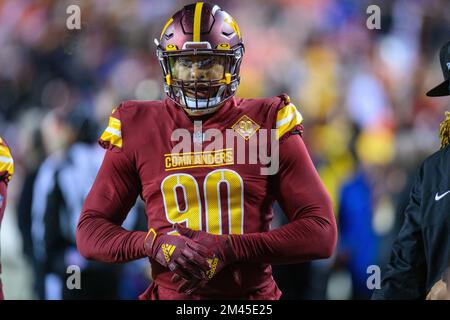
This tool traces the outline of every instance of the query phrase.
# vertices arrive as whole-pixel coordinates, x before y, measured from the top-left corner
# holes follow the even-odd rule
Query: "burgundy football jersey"
[[[138,196],[143,199],[149,227],[160,233],[174,234],[173,223],[181,223],[190,228],[216,234],[247,234],[269,231],[272,218],[272,206],[279,183],[294,185],[300,181],[288,181],[281,179],[274,160],[268,161],[268,155],[276,156],[276,145],[285,137],[293,133],[301,133],[302,117],[286,96],[264,99],[248,99],[232,98],[214,114],[202,120],[195,121],[169,99],[162,101],[126,101],[114,110],[107,128],[101,137],[100,144],[108,150],[96,181],[84,204],[83,214],[99,212],[105,215],[105,219],[121,224]],[[172,272],[150,258],[154,283],[140,298],[147,299],[241,298],[246,299],[278,299],[281,294],[273,279],[270,264],[257,262],[232,264],[220,272],[201,290],[190,296],[176,293],[176,284],[171,282]],[[132,252],[118,255],[102,253],[101,260],[119,262],[145,257],[143,248],[138,253]],[[142,243],[146,233],[135,234],[124,239],[129,243]],[[290,208],[288,196],[281,207]]]

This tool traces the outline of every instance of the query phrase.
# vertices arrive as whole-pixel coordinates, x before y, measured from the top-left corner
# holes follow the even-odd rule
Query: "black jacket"
[[[390,261],[383,273],[383,279],[381,285],[381,289],[375,290],[372,299],[424,299],[434,284],[441,279],[444,272],[449,265],[450,255],[450,145],[428,157],[423,163],[417,174],[411,191],[410,200],[405,212],[405,221],[394,244]]]

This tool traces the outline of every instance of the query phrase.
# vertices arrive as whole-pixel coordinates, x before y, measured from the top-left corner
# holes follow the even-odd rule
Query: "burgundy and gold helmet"
[[[157,47],[157,56],[164,72],[164,89],[169,98],[187,110],[199,114],[217,107],[235,94],[240,80],[239,71],[244,51],[244,47],[239,27],[233,18],[218,6],[207,3],[198,2],[187,6],[177,12],[168,20],[163,29],[159,41],[155,39]],[[211,70],[212,77],[207,74],[202,78],[203,74],[190,76],[182,72],[192,66],[193,61],[196,68]],[[219,68],[213,68],[218,64]]]

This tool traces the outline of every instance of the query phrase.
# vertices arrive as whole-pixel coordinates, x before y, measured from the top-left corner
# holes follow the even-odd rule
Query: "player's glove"
[[[209,257],[209,252],[204,245],[203,245],[183,236],[162,234],[154,232],[154,229],[150,229],[145,240],[145,248],[146,254],[154,259],[162,265],[168,268],[177,275],[187,281],[191,281],[195,280],[199,281],[205,279],[206,273],[211,269],[207,261],[207,257]]]
[[[206,273],[206,279],[200,279],[184,280],[175,274],[172,278],[172,282],[179,282],[178,292],[183,292],[189,294],[201,288],[206,285],[208,281],[212,279],[217,274],[227,265],[236,261],[236,256],[233,249],[232,250],[230,235],[215,235],[202,231],[195,231],[178,224],[175,224],[175,228],[179,234],[194,241],[198,244],[201,244],[209,250],[209,257],[205,260],[209,263],[209,268]]]

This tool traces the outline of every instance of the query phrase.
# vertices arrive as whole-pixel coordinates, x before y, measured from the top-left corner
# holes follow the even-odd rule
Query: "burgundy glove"
[[[198,243],[183,236],[173,235],[157,234],[152,227],[147,235],[144,243],[146,254],[154,259],[162,265],[168,268],[177,275],[187,281],[202,280],[206,277],[206,273],[211,269],[206,259],[209,255],[208,251],[203,245]]]
[[[195,231],[179,224],[175,224],[175,228],[180,235],[194,241],[198,244],[201,244],[209,250],[208,257],[205,261],[210,265],[206,273],[206,278],[202,279],[197,278],[195,279],[182,279],[179,275],[175,274],[172,278],[172,281],[176,283],[179,281],[178,292],[183,292],[189,294],[206,285],[208,281],[221,271],[224,267],[237,260],[231,245],[231,241],[229,235],[215,235],[202,231]]]

